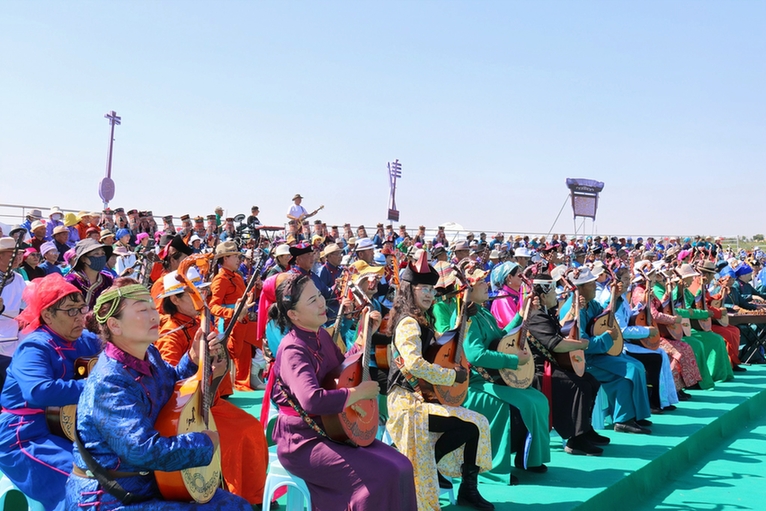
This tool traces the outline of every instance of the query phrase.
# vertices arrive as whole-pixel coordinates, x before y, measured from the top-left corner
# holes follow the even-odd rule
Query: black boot
[[[495,509],[494,505],[483,498],[478,491],[477,482],[479,467],[474,465],[463,465],[462,470],[462,480],[459,488],[457,502],[460,505],[470,506],[475,509],[481,510],[492,511]]]

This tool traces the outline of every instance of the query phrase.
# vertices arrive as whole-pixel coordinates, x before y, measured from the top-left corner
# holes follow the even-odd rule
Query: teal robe
[[[493,459],[493,467],[491,471],[480,474],[480,478],[483,482],[492,483],[509,484],[511,468],[511,414],[510,405],[518,408],[528,433],[524,458],[526,467],[535,467],[550,461],[549,410],[548,402],[544,394],[532,387],[519,389],[488,382],[472,368],[467,398],[463,406],[484,415],[490,423],[491,440]],[[477,314],[471,317],[470,327],[467,329],[463,345],[466,358],[471,365],[489,369],[518,368],[518,357],[490,350],[489,346],[491,342],[504,336],[506,331],[499,328],[494,317],[486,308],[479,306]],[[520,316],[517,315],[515,320],[508,325],[507,332],[520,325]],[[451,325],[456,324],[456,314],[453,314]]]

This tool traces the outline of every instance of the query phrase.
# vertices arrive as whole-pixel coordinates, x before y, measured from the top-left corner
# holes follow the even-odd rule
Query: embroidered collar
[[[105,350],[105,354],[109,357],[140,373],[145,376],[151,376],[151,364],[147,359],[140,360],[124,351],[109,341],[106,346]]]

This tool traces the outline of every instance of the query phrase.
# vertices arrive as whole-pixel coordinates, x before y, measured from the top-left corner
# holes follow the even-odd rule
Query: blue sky
[[[547,233],[567,195],[565,177],[584,177],[606,182],[595,226],[586,223],[587,232],[634,234],[751,234],[764,232],[761,193],[766,157],[766,2],[435,2],[52,2],[6,1],[0,4],[0,170],[3,202],[100,209],[97,185],[104,173],[109,129],[103,114],[114,109],[124,120],[116,130],[113,170],[117,193],[111,205],[152,209],[155,213],[204,214],[221,204],[232,215],[259,204],[264,223],[281,224],[294,192],[301,193],[309,210],[326,205],[319,217],[331,223],[384,221],[388,195],[386,163],[397,158],[404,164],[397,199],[403,224],[432,226],[452,220],[474,230]],[[572,232],[571,208],[566,208],[554,230]]]

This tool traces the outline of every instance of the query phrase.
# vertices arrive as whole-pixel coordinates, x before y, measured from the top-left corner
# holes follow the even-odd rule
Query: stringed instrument
[[[320,205],[320,207],[319,207],[310,213],[307,213],[299,216],[296,220],[296,222],[300,224],[305,220],[316,215],[319,211],[323,210],[325,206],[324,205]]]
[[[612,356],[616,356],[623,352],[624,342],[620,327],[614,328],[616,322],[614,312],[614,307],[616,302],[617,290],[617,280],[609,268],[605,266],[605,270],[610,272],[612,278],[611,291],[611,299],[607,310],[595,318],[589,326],[589,334],[594,337],[598,336],[608,331],[612,333],[617,332],[616,338],[613,338],[613,345],[606,353]]]
[[[690,318],[681,318],[681,328],[683,331],[685,337],[689,337],[692,333],[692,324]],[[681,304],[683,304],[684,289],[684,284],[683,280],[679,280],[676,286],[676,297],[679,297],[681,301]],[[675,310],[675,302],[673,305],[673,310]],[[671,293],[671,297],[673,296]]]
[[[505,354],[518,356],[522,352],[527,350],[527,339],[528,331],[527,324],[529,311],[532,301],[530,296],[525,302],[522,314],[522,322],[518,329],[514,329],[502,338],[490,343],[489,349]],[[501,379],[507,386],[520,389],[524,389],[529,387],[534,379],[535,369],[534,361],[530,360],[529,362],[514,369],[505,368],[497,370]]]
[[[192,265],[196,265],[204,276],[209,276],[211,259],[210,254],[195,254],[182,261],[177,272],[177,279],[185,284],[196,310],[204,315],[201,326],[203,332],[197,373],[189,378],[176,382],[173,393],[159,414],[155,423],[155,429],[163,436],[171,437],[190,432],[216,431],[215,420],[210,412],[219,383],[229,372],[230,361],[226,344],[226,339],[236,321],[231,321],[223,337],[223,349],[219,351],[219,357],[214,361],[210,354],[208,340],[213,324],[212,314],[196,286],[186,278],[187,271]],[[155,477],[161,494],[167,500],[206,503],[211,500],[222,479],[220,445],[215,451],[211,462],[206,466],[189,468],[172,472],[155,471]],[[248,286],[251,288],[260,271],[254,271]],[[241,300],[234,317],[238,316],[245,304],[246,300]],[[212,365],[215,361],[217,374],[214,378]]]
[[[462,296],[462,300],[457,303],[461,310],[455,328],[446,331],[425,350],[424,359],[431,363],[445,368],[454,369],[462,366],[468,372],[469,364],[464,354],[462,345],[468,324],[468,296],[471,289],[462,272],[456,269],[456,273],[461,281],[465,283],[465,289]],[[467,395],[469,380],[467,376],[463,383],[455,382],[452,386],[442,385],[434,385],[423,379],[419,379],[419,386],[424,399],[428,402],[435,402],[451,406],[461,406]]]
[[[559,366],[563,369],[573,372],[582,377],[586,369],[585,355],[584,350],[581,349],[568,352],[560,352],[550,351]],[[568,336],[563,340],[580,341],[580,315],[579,292],[575,286],[573,290],[574,295],[573,300],[573,305],[575,313],[573,322]],[[565,279],[562,279],[566,285],[570,284]]]
[[[664,324],[660,324],[659,327],[662,334],[667,337],[677,340],[681,340],[685,334],[683,323],[684,318],[682,318],[682,323]],[[669,277],[665,277],[666,287],[666,294],[667,300],[662,303],[662,312],[671,316],[676,317],[675,310],[674,301],[672,297],[673,288],[672,279]],[[687,319],[687,324],[690,330],[690,324]]]
[[[346,313],[344,305],[344,298],[346,298],[348,294],[348,288],[350,281],[350,272],[348,267],[344,267],[342,276],[340,277],[340,281],[336,286],[340,285],[339,289],[340,289],[338,297],[339,307],[336,318],[332,326],[325,328],[330,335],[334,344],[340,349],[341,353],[345,354],[346,350],[345,341],[340,337],[341,323],[343,318]]]
[[[721,326],[725,327],[729,325],[729,319],[728,312],[725,306],[724,307],[725,300],[729,292],[728,286],[722,286],[721,291],[718,298],[713,298],[711,302],[711,306],[720,310],[721,312],[721,319],[715,319],[716,323]]]
[[[635,325],[649,328],[654,327],[654,319],[652,315],[651,306],[653,294],[648,276],[644,272],[640,270],[646,284],[644,299],[643,298],[644,307],[635,318]],[[659,350],[661,339],[658,328],[658,333],[653,336],[645,338],[639,340],[644,347],[651,350]]]
[[[708,332],[712,330],[712,320],[711,320],[707,305],[707,295],[706,286],[704,282],[705,276],[701,274],[698,280],[698,293],[699,301],[695,300],[695,308],[709,313],[707,319],[692,319],[691,322],[693,328],[703,331]]]
[[[378,400],[374,398],[358,401],[338,414],[322,415],[322,422],[327,435],[335,441],[349,443],[350,445],[366,447],[375,440],[379,425],[379,417]],[[333,371],[324,380],[322,386],[328,390],[357,387],[362,381],[371,381],[369,366],[371,358],[372,332],[372,320],[370,316],[374,309],[368,301],[359,324],[363,329],[359,334],[364,343],[361,350],[348,357]],[[351,288],[355,295],[360,294],[366,299],[364,293],[352,284]]]
[[[74,442],[74,433],[76,425],[77,404],[72,404],[59,407],[55,406],[46,407],[45,412],[45,417],[48,428],[52,433]],[[98,360],[97,356],[92,357],[81,357],[76,359],[74,363],[74,380],[87,378]]]

